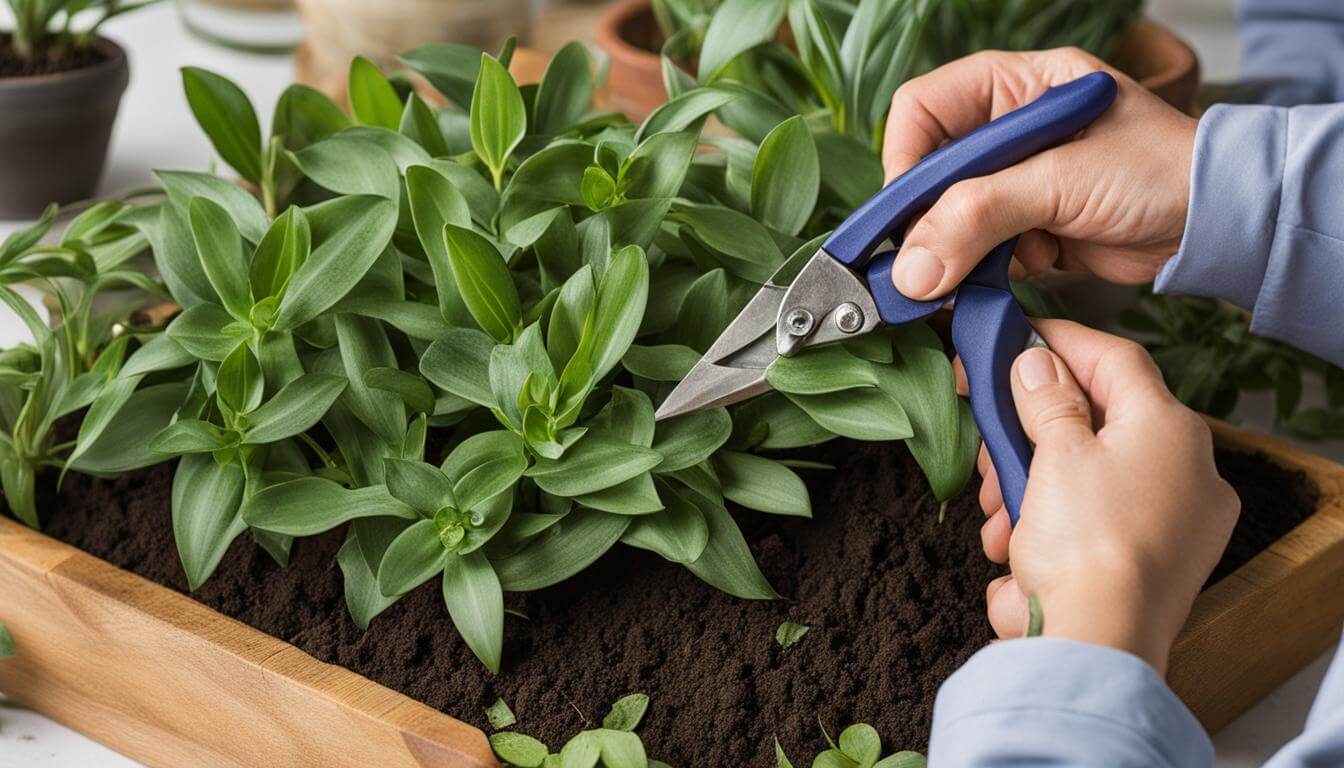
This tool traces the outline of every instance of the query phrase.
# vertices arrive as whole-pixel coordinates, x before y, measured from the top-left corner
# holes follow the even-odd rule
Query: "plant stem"
[[[301,432],[299,437],[319,458],[323,462],[324,466],[330,469],[335,469],[337,465],[328,452],[323,448],[306,432]]]

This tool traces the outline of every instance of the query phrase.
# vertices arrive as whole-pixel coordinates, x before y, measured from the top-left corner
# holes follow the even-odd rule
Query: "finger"
[[[903,173],[948,140],[962,136],[992,119],[1038,98],[1046,89],[1100,68],[1100,61],[1075,49],[1028,53],[984,51],[956,60],[903,84],[893,96],[884,137],[883,162],[888,182]]]
[[[1056,320],[1033,320],[1033,326],[1054,352],[1064,361],[1077,384],[1084,390],[1103,423],[1123,413],[1126,408],[1142,409],[1151,404],[1170,405],[1174,400],[1163,381],[1161,373],[1148,354],[1139,344],[1068,321]]]
[[[992,464],[988,464],[987,468],[982,471],[983,477],[978,499],[983,512],[987,516],[991,516],[1004,507],[1004,501],[1002,491],[997,477],[997,473]]]
[[[963,397],[967,397],[969,393],[969,386],[967,377],[964,366],[959,356],[953,359],[954,378],[957,394]]]
[[[1028,437],[1039,446],[1055,444],[1071,444],[1086,441],[1094,437],[1090,403],[1062,359],[1049,349],[1034,347],[1025,351],[1014,361],[1011,378],[1013,397],[1021,424]]]
[[[1009,559],[1009,544],[1011,533],[1011,524],[1006,510],[1001,504],[997,511],[981,526],[982,547],[986,556],[990,561],[1000,564],[1006,564]]]
[[[1029,618],[1029,612],[1026,599],[1014,578],[1009,576],[1001,578],[1001,583],[991,591],[987,589],[987,612],[990,623],[996,633],[1002,640],[1024,636]]]
[[[1015,250],[1015,260],[1021,264],[1023,270],[1027,276],[1039,274],[1051,270],[1056,264],[1060,255],[1060,244],[1057,238],[1042,230],[1033,230],[1022,234]]]
[[[1048,151],[992,175],[967,179],[951,186],[933,205],[903,241],[892,269],[893,284],[908,298],[924,300],[944,295],[957,285],[984,256],[1000,243],[1029,230],[1049,228],[1059,220],[1060,208],[1056,201],[1063,193],[1056,154]]]
[[[977,468],[982,478],[986,476],[992,469],[991,461],[986,447],[982,442],[977,454]]]

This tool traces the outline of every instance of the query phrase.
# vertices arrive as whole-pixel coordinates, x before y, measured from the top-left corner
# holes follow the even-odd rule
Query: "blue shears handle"
[[[897,242],[914,216],[932,205],[951,185],[966,179],[993,174],[1070,138],[1100,116],[1116,98],[1117,85],[1111,74],[1096,72],[1046,91],[1040,98],[983,126],[932,153],[869,200],[836,229],[822,249],[851,268],[863,267],[880,243],[893,237]],[[1032,330],[1011,292],[1007,270],[1017,241],[1015,237],[992,250],[959,286],[953,313],[952,337],[967,373],[972,411],[996,471],[1010,520],[1017,524],[1033,450],[1017,417],[1010,386],[1010,366],[1031,338]],[[867,282],[882,320],[891,325],[926,317],[942,305],[944,300],[916,301],[902,296],[890,280],[895,252],[887,252],[867,266]]]

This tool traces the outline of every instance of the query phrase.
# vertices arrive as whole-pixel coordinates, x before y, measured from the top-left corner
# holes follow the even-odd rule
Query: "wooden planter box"
[[[374,765],[390,768],[480,768],[497,766],[483,732],[338,666],[322,663],[292,646],[205,607],[190,598],[146,580],[7,519],[0,521],[0,619],[10,627],[19,649],[15,657],[0,663],[0,692],[126,755],[153,766]],[[1315,515],[1201,596],[1173,654],[1169,681],[1209,730],[1216,731],[1321,653],[1336,639],[1344,604],[1344,468],[1266,436],[1214,422],[1218,442],[1228,448],[1262,451],[1284,466],[1305,471],[1321,488],[1321,503]]]

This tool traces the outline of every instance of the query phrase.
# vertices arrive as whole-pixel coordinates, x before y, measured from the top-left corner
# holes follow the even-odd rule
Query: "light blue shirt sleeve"
[[[1220,297],[1253,311],[1252,330],[1290,343],[1344,366],[1344,103],[1344,82],[1344,0],[1241,0],[1239,6],[1246,78],[1267,86],[1268,106],[1216,106],[1201,120],[1195,150],[1191,204],[1183,246],[1157,277],[1158,291]],[[1213,765],[1213,749],[1201,726],[1147,663],[1121,651],[1053,638],[1033,638],[997,643],[979,652],[943,685],[936,703],[929,753],[932,768],[1014,768],[1060,766],[1203,768]],[[1344,655],[1337,653],[1301,734],[1266,764],[1266,768],[1309,768],[1344,765]]]

